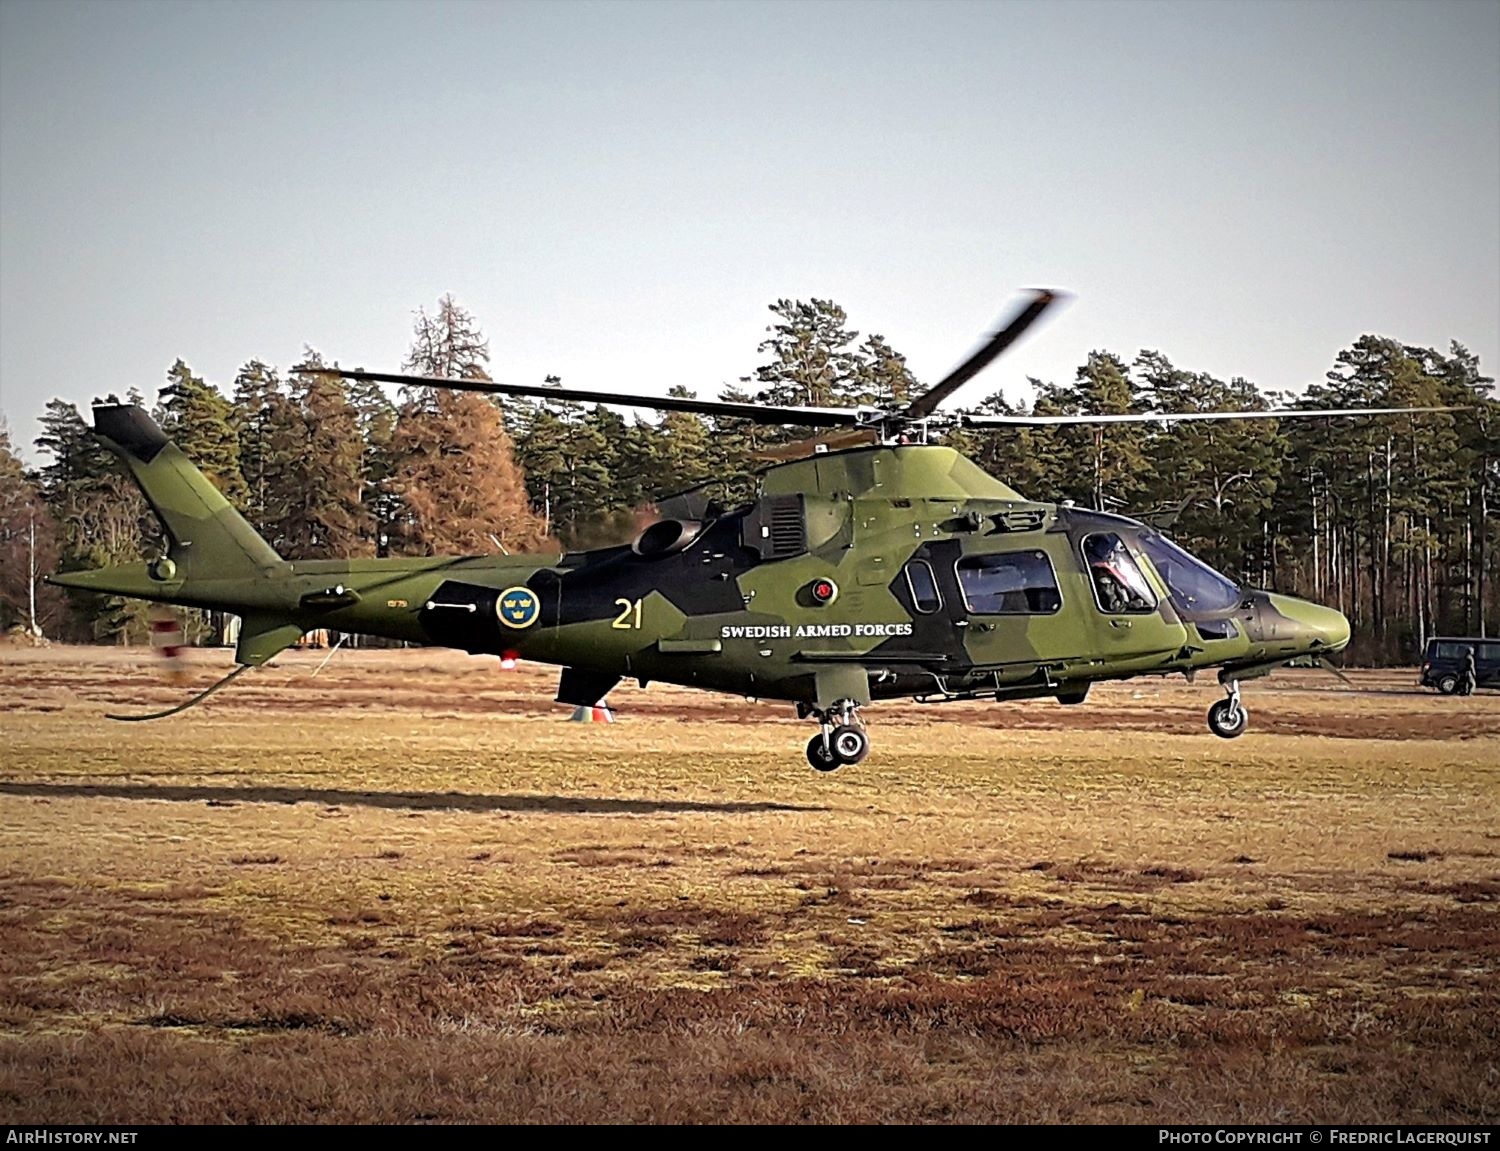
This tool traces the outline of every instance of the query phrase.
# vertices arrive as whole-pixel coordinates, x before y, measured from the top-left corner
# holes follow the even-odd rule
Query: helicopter
[[[1146,522],[1103,511],[1031,501],[954,449],[931,441],[936,430],[967,428],[1352,416],[1452,410],[1437,408],[1296,409],[1095,415],[946,414],[942,402],[996,359],[1065,294],[1040,289],[939,383],[895,408],[785,406],[323,368],[347,379],[702,414],[825,430],[761,472],[756,497],[741,506],[723,506],[699,489],[660,503],[660,516],[627,544],[559,554],[290,561],[280,557],[138,405],[102,403],[94,407],[95,434],[122,459],[163,528],[166,548],[149,562],[50,576],[60,586],[235,614],[241,618],[233,671],[181,705],[124,720],[162,719],[193,706],[318,628],[560,665],[557,703],[594,708],[624,679],[664,682],[794,705],[799,718],[817,722],[805,754],[813,767],[825,772],[864,761],[872,745],[861,709],[882,700],[1052,699],[1081,705],[1094,682],[1214,669],[1226,695],[1207,710],[1214,735],[1235,739],[1249,726],[1240,684],[1296,660],[1326,661],[1350,642],[1349,621],[1335,609],[1231,581]]]

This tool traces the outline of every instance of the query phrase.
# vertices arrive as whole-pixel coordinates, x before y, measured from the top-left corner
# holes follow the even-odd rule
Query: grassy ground
[[[566,724],[545,668],[502,674],[493,662],[434,652],[341,653],[314,679],[321,653],[293,653],[184,716],[143,726],[106,722],[104,711],[169,702],[130,652],[4,650],[0,666],[0,1121],[1402,1121],[1500,1120],[1500,695],[1454,700],[1414,691],[1411,673],[1363,673],[1354,692],[1322,673],[1293,673],[1247,687],[1252,732],[1232,743],[1207,735],[1201,716],[1218,689],[1143,681],[1097,689],[1090,703],[872,707],[875,752],[865,764],[823,777],[804,763],[808,727],[780,708],[662,688],[619,690],[616,726]],[[202,683],[228,658],[203,654]]]

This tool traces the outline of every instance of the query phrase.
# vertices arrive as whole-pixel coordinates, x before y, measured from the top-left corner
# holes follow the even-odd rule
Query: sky
[[[1443,350],[1456,338],[1493,374],[1500,358],[1500,0],[966,3],[687,3],[107,2],[0,0],[0,409],[24,451],[46,402],[156,389],[177,357],[228,392],[239,365],[256,357],[286,369],[310,346],[347,367],[398,370],[417,310],[451,292],[490,336],[494,379],[653,393],[681,384],[707,397],[753,371],[775,299],[834,299],[859,332],[884,334],[923,382],[939,379],[1013,306],[1019,288],[1064,288],[1076,297],[955,397],[962,406],[998,390],[1024,400],[1028,376],[1065,383],[1091,350],[1160,350],[1180,367],[1294,392],[1324,377],[1338,352],[1366,332]]]

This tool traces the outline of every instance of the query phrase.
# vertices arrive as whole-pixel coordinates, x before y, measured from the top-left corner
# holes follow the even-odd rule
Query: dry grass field
[[[111,724],[104,711],[171,702],[133,651],[3,649],[0,663],[0,1122],[492,1121],[1493,1122],[1500,1120],[1500,695],[1450,700],[1414,690],[1411,672],[1358,674],[1356,691],[1321,673],[1295,672],[1247,686],[1251,733],[1224,743],[1203,728],[1216,686],[1147,680],[1097,689],[1090,703],[872,707],[875,752],[865,764],[822,777],[802,757],[810,729],[781,707],[657,687],[619,690],[615,726],[571,724],[551,700],[554,673],[439,652],[341,653],[314,679],[322,652],[291,653],[190,713],[154,724]],[[228,663],[225,653],[199,653],[201,683]]]

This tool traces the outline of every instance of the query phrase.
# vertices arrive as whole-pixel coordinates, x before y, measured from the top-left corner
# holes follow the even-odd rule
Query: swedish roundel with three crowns
[[[529,588],[522,586],[515,586],[507,589],[500,593],[497,603],[497,614],[500,621],[505,626],[516,629],[524,629],[535,623],[540,613],[540,603],[536,594]]]

